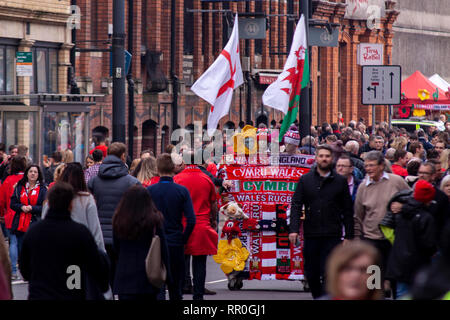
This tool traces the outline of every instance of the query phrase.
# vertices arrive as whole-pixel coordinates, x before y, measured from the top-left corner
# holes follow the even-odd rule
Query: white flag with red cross
[[[236,13],[235,21],[231,37],[220,55],[208,69],[201,76],[192,86],[191,89],[194,93],[211,104],[211,107],[207,123],[208,135],[212,136],[217,127],[220,119],[228,114],[232,99],[234,90],[240,86],[243,82],[243,76],[240,59],[239,45],[238,16]]]

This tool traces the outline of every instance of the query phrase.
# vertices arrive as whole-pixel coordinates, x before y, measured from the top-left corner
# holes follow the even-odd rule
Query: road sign
[[[33,52],[17,52],[16,55],[16,75],[19,76],[33,76],[32,54],[32,53]]]
[[[401,102],[401,66],[362,66],[362,88],[361,86],[362,93],[362,105],[399,105]]]
[[[309,29],[309,36],[308,41],[310,46],[329,47],[337,47],[338,45],[339,32],[339,28],[334,28],[332,29],[332,33],[330,34],[327,28],[323,28],[311,27]]]

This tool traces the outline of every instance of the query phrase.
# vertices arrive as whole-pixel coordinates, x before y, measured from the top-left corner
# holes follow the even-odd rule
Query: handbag
[[[155,228],[150,247],[147,256],[145,260],[145,268],[148,280],[153,286],[157,288],[161,288],[164,284],[166,280],[167,276],[167,272],[166,267],[162,261],[161,248],[161,241],[160,237],[156,233],[156,228]]]

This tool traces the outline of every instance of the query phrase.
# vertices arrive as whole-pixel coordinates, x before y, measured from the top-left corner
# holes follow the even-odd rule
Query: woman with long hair
[[[68,183],[73,187],[75,195],[72,202],[71,217],[73,221],[83,224],[90,230],[94,238],[99,249],[105,251],[104,241],[96,206],[95,200],[92,195],[88,191],[84,177],[84,173],[81,164],[77,162],[73,162],[65,165],[65,168],[58,180],[59,181]],[[45,218],[49,207],[46,204],[43,209],[42,217]]]
[[[156,161],[156,157],[151,156],[142,160],[141,160],[133,172],[132,175],[136,177],[141,183],[144,187],[147,187],[155,183],[159,182],[159,177],[157,173]]]
[[[147,278],[145,266],[145,261],[155,232],[161,239],[161,250],[162,260],[169,271],[169,262],[167,244],[163,229],[163,216],[156,208],[150,195],[144,187],[137,185],[130,188],[123,196],[115,212],[112,222],[114,247],[118,256],[117,265],[114,280],[113,292],[119,296],[119,300],[155,300],[160,289],[152,286]],[[170,274],[168,274],[168,280],[170,280]]]
[[[374,268],[374,270],[381,265],[380,255],[376,248],[366,242],[360,241],[352,241],[344,245],[339,245],[333,250],[328,259],[326,269],[326,286],[329,296],[322,299],[341,300],[377,300],[382,299],[383,293],[381,289],[369,289],[367,283],[368,278],[372,275],[369,267]]]
[[[17,256],[11,258],[13,264],[17,262],[17,258],[21,250],[23,238],[30,225],[41,219],[42,207],[46,197],[47,189],[44,182],[42,172],[40,168],[37,164],[33,164],[27,167],[21,180],[19,181],[14,189],[11,199],[10,208],[15,211],[10,230],[10,241],[15,242],[17,247]]]

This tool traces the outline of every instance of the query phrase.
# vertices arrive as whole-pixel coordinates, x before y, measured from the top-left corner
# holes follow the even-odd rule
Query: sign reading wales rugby
[[[33,52],[17,52],[16,55],[16,72],[17,76],[33,76],[32,54],[32,53]]]

